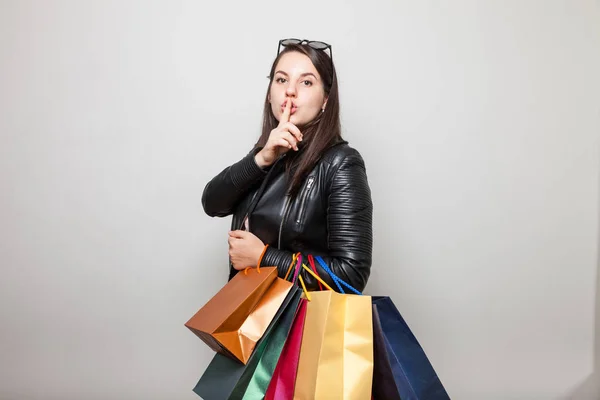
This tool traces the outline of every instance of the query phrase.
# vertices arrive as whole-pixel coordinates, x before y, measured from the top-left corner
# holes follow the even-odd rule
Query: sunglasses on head
[[[291,38],[279,40],[277,55],[279,55],[282,46],[284,47],[290,45],[298,45],[305,44],[312,48],[316,50],[320,50],[324,51],[329,48],[330,57],[332,60],[332,46],[326,43],[319,41],[314,41],[303,39],[303,40]]]

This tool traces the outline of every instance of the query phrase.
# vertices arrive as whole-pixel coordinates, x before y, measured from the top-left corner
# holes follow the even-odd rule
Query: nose
[[[296,95],[296,89],[295,85],[291,84],[288,84],[286,90],[286,96],[289,97],[295,97]]]

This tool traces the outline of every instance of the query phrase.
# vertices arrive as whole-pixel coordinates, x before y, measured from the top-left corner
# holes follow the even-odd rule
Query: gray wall
[[[594,356],[599,229],[600,115],[600,5],[593,1],[345,1],[286,3],[272,1],[223,3],[139,1],[0,1],[0,399],[195,399],[191,390],[213,353],[182,324],[226,282],[228,220],[205,217],[199,203],[204,183],[223,168],[243,156],[258,137],[267,73],[279,38],[298,37],[332,42],[340,79],[344,133],[366,160],[375,206],[375,253],[368,293],[391,295],[423,345],[453,399],[480,400],[596,398]]]

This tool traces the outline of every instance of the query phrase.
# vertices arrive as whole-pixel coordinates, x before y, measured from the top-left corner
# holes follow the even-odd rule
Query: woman
[[[363,159],[341,136],[337,78],[331,55],[331,46],[321,42],[292,39],[279,41],[278,54],[272,65],[269,76],[270,80],[264,105],[262,134],[253,150],[238,162],[226,168],[209,182],[204,189],[202,201],[205,212],[210,216],[224,217],[233,214],[232,230],[229,234],[230,280],[239,270],[257,266],[262,254],[261,266],[277,266],[281,278],[285,275],[295,253],[302,253],[305,260],[308,254],[321,256],[334,273],[360,291],[364,289],[370,274],[372,255],[372,202]],[[302,276],[309,290],[318,288],[318,282],[304,270]],[[320,276],[334,288],[333,281],[317,263],[316,268]]]

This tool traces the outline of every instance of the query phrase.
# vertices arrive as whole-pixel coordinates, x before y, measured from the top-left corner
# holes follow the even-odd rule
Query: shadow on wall
[[[594,371],[590,376],[566,395],[563,399],[574,400],[600,400],[600,296],[599,292],[600,284],[600,279],[597,279],[596,292],[596,313],[595,336],[595,354]],[[600,277],[600,266],[597,273],[597,277]]]
[[[598,233],[597,263],[596,288],[595,324],[595,336],[594,351],[595,355],[594,360],[594,369],[592,374],[580,384],[572,390],[570,390],[568,395],[564,398],[570,400],[600,400],[600,214],[599,212]]]

